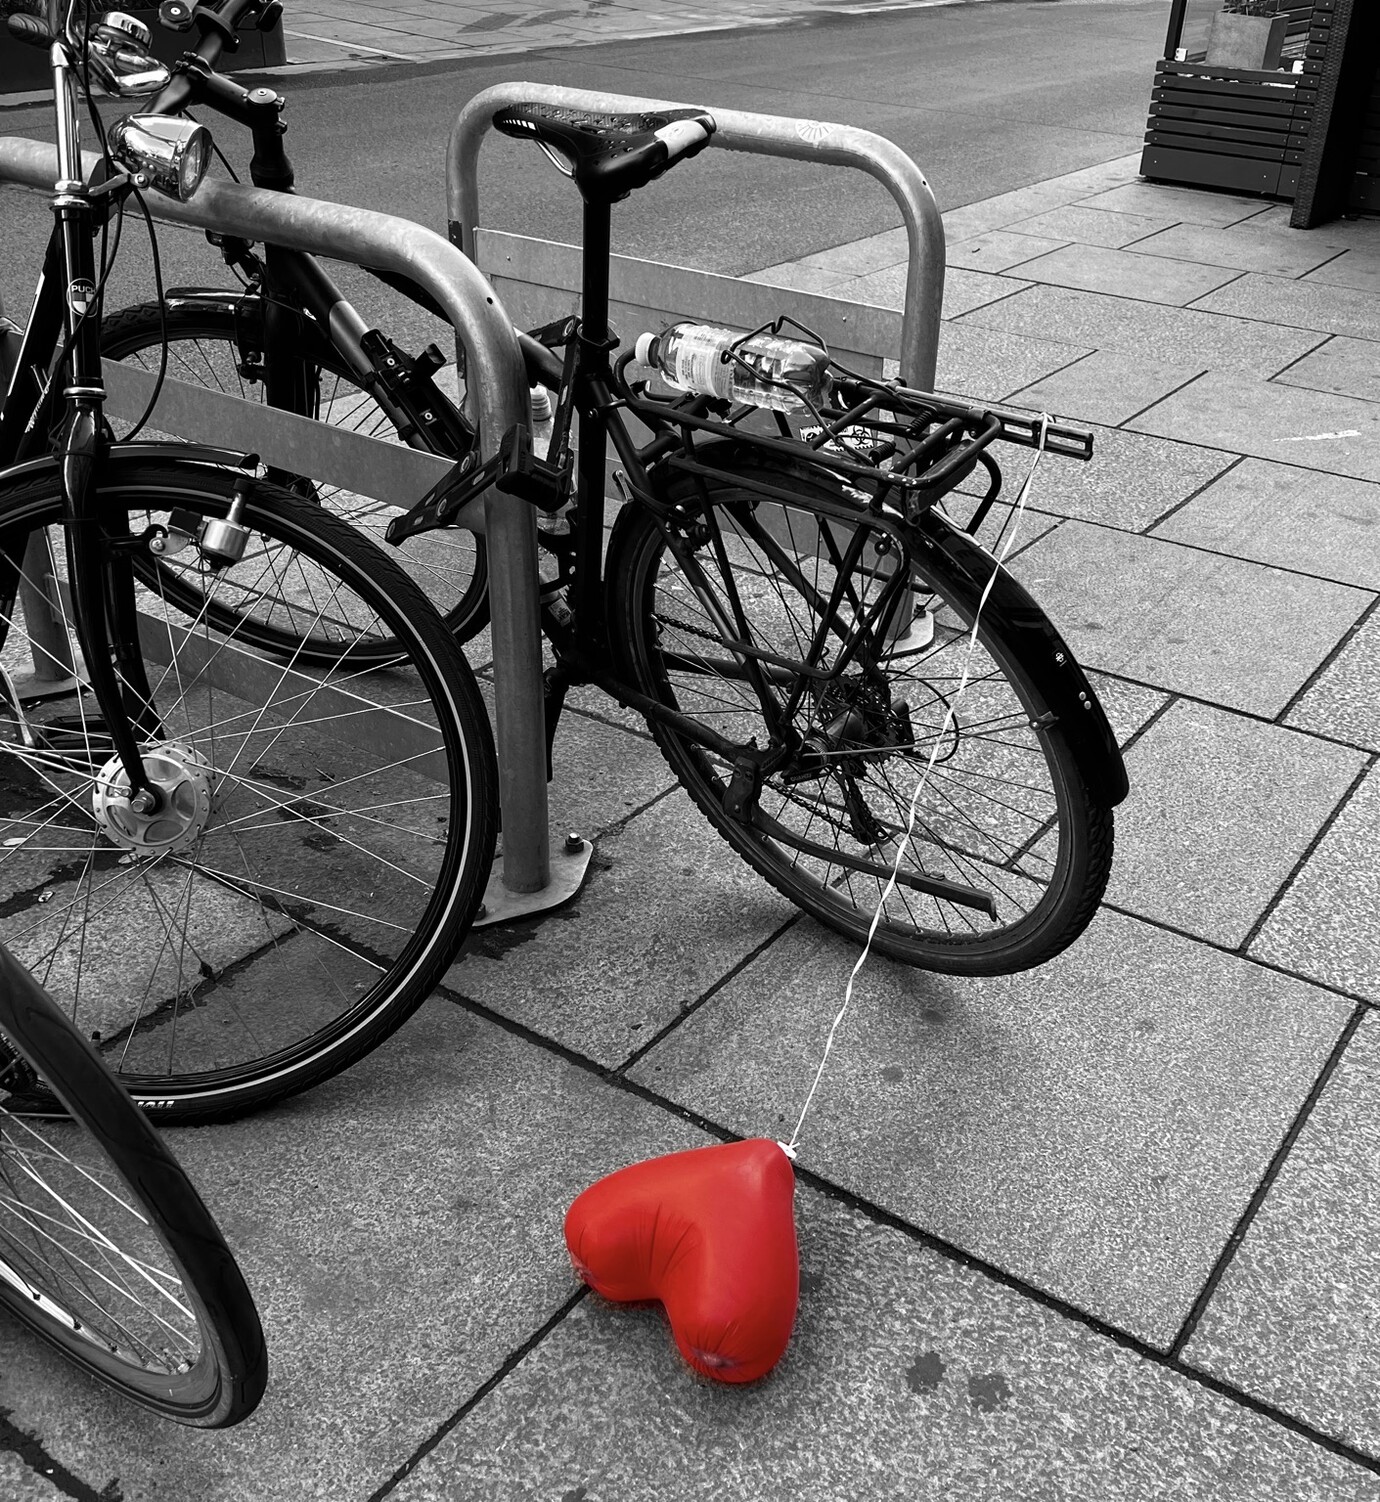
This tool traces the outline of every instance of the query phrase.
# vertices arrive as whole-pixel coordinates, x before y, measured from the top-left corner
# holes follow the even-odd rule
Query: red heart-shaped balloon
[[[565,1219],[565,1239],[577,1273],[596,1292],[617,1302],[659,1300],[665,1308],[677,1346],[692,1367],[717,1381],[748,1382],[765,1375],[779,1360],[789,1340],[798,1301],[799,1272],[793,1213],[794,1169],[781,1145],[764,1138],[675,1153],[628,1166],[596,1182],[576,1198]]]

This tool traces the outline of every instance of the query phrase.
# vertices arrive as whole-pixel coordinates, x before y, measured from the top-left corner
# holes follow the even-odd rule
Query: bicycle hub
[[[119,757],[114,755],[101,769],[94,784],[93,809],[98,823],[114,844],[135,853],[151,855],[176,852],[196,841],[210,817],[214,781],[212,767],[193,747],[172,740],[154,745],[143,753],[144,772],[157,797],[150,798],[145,790],[131,796],[129,780]]]

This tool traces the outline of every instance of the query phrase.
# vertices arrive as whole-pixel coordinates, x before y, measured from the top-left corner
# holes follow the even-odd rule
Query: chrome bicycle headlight
[[[170,197],[184,202],[193,195],[204,177],[211,160],[211,137],[206,127],[191,121],[156,115],[132,115],[117,123],[108,133],[109,143],[119,163],[134,175],[144,177],[150,186]]]

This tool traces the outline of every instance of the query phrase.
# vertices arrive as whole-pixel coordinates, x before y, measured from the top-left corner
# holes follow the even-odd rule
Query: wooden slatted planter
[[[1141,166],[1142,175],[1150,179],[1220,188],[1287,199],[1295,195],[1316,110],[1318,77],[1330,32],[1334,0],[1280,7],[1279,15],[1287,19],[1283,64],[1281,70],[1248,70],[1207,63],[1203,50],[1178,46],[1185,8],[1182,0],[1174,0],[1166,52],[1156,74]]]
[[[1156,73],[1140,170],[1148,179],[1258,194],[1294,202],[1291,224],[1304,228],[1346,212],[1380,212],[1380,0],[1318,0],[1280,8],[1289,17],[1281,66],[1276,72],[1235,69],[1207,62],[1202,4],[1186,29],[1184,19],[1189,0],[1172,0],[1166,55]],[[1195,40],[1180,44],[1187,29]]]

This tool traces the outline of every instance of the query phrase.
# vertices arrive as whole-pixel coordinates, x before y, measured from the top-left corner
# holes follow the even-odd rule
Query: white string
[[[959,686],[948,707],[926,763],[917,781],[909,806],[905,835],[898,845],[889,878],[874,912],[865,943],[846,984],[844,1000],[828,1033],[820,1062],[789,1142],[779,1144],[790,1158],[794,1160],[802,1128],[823,1076],[838,1031],[852,1003],[855,982],[867,960],[885,906],[896,886],[901,862],[912,842],[919,801],[954,715],[966,691],[983,610],[999,572],[1019,532],[1030,487],[1044,452],[1050,418],[1045,412],[1041,417],[1035,460],[1018,494],[1010,521],[1010,530],[979,600],[970,632]]]

